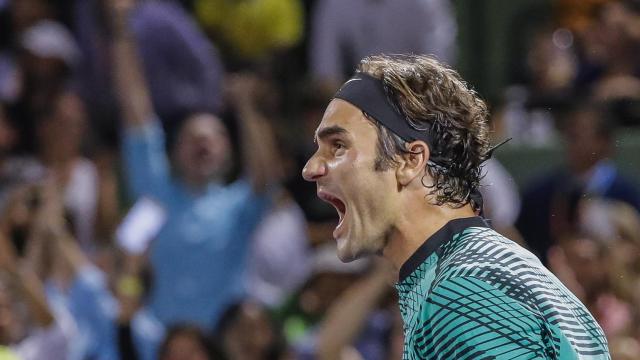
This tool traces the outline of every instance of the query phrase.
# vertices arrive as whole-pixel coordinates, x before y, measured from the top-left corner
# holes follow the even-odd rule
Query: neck
[[[197,181],[193,182],[189,181],[185,181],[186,188],[187,188],[189,193],[196,195],[198,195],[204,192],[206,188],[206,184],[204,184],[201,182]]]
[[[208,178],[192,177],[188,178],[186,177],[182,177],[181,180],[186,187],[190,193],[197,195],[203,193],[212,182],[217,182],[217,179]]]
[[[445,204],[441,206],[431,205],[426,201],[420,202],[413,201],[413,206],[408,206],[401,216],[395,227],[394,231],[388,240],[387,244],[383,250],[383,256],[386,258],[398,269],[416,252],[418,248],[436,232],[453,219],[472,217],[476,215],[472,208],[469,204],[459,208],[453,208]]]

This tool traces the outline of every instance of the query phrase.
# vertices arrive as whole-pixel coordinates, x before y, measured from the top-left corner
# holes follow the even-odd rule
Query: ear
[[[396,175],[398,183],[403,186],[406,186],[416,178],[422,175],[424,171],[430,155],[429,146],[423,141],[417,140],[408,144],[407,148],[408,152],[400,156],[399,163],[400,163],[396,170]]]

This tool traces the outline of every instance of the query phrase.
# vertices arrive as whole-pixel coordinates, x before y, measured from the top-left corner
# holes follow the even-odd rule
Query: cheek
[[[356,224],[364,229],[363,231],[371,231],[376,232],[383,231],[388,225],[395,210],[393,206],[393,187],[395,184],[389,181],[388,174],[373,171],[369,169],[366,171],[359,171],[357,176],[353,176],[349,181],[352,181],[354,188],[358,190],[354,192],[353,202],[356,209],[355,216]]]
[[[366,209],[368,217],[373,227],[372,231],[376,232],[375,237],[381,241],[387,236],[389,231],[394,227],[398,218],[398,214],[402,213],[402,208],[398,206],[395,190],[396,184],[395,179],[386,173],[378,173],[374,181],[370,184],[371,188],[370,193],[371,195],[367,198]]]
[[[371,177],[376,175],[373,171],[373,158],[369,157],[355,149],[351,149],[343,155],[326,163],[328,170],[337,185],[344,188],[345,191],[350,192],[364,189]]]
[[[218,156],[226,156],[230,154],[231,150],[231,145],[228,140],[229,139],[224,138],[220,138],[220,139],[212,141],[209,145],[211,149],[213,149],[214,154]]]
[[[190,156],[191,150],[188,145],[179,145],[175,150],[174,160],[174,164],[177,170],[181,173],[186,173],[191,172],[194,166],[191,154]]]
[[[189,147],[183,143],[175,144],[178,146],[175,150],[175,157],[179,164],[181,164],[181,165],[186,163],[189,157]]]
[[[74,124],[70,126],[65,130],[62,130],[68,132],[68,136],[79,140],[81,139],[85,132],[85,128],[82,125],[78,124]]]

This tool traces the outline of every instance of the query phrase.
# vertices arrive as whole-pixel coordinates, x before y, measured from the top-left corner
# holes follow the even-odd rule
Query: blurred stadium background
[[[401,359],[402,328],[389,268],[376,261],[338,262],[331,234],[337,218],[333,209],[315,198],[315,186],[300,179],[301,168],[314,150],[313,133],[331,96],[364,56],[380,53],[427,53],[454,67],[490,105],[494,144],[511,137],[486,166],[482,189],[494,228],[532,250],[588,307],[605,330],[614,359],[638,359],[640,348],[640,1],[631,0],[0,0],[0,359]]]

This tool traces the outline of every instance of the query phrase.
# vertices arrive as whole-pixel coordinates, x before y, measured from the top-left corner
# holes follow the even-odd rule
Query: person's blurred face
[[[626,31],[625,26],[628,10],[621,2],[614,1],[603,6],[601,15],[597,22],[598,28],[598,39],[608,55],[610,60],[615,61],[621,60],[616,58],[620,56],[629,54],[629,51],[633,49],[633,44]]]
[[[581,44],[584,49],[583,53],[588,61],[599,65],[610,66],[620,62],[626,62],[634,59],[634,53],[635,49],[633,37],[628,31],[627,20],[632,19],[631,11],[625,7],[621,1],[612,1],[603,5],[595,20],[581,33]]]
[[[375,125],[365,118],[361,110],[345,101],[336,98],[328,106],[321,122],[317,129],[315,139],[319,148],[309,160],[301,173],[306,180],[316,182],[318,197],[334,206],[339,214],[339,222],[333,233],[338,249],[338,257],[345,262],[353,260],[366,254],[380,253],[384,247],[391,232],[398,212],[397,200],[397,183],[394,169],[375,171],[374,166],[377,155],[377,145],[378,133]]]
[[[559,40],[554,41],[554,34],[556,38],[562,37],[562,32],[553,34],[547,32],[543,32],[534,38],[531,48],[527,54],[527,64],[533,80],[539,91],[551,91],[561,89],[570,85],[576,74],[577,68],[576,59],[569,46],[562,48],[563,44],[556,44]]]
[[[217,180],[223,176],[230,162],[231,146],[227,130],[222,121],[213,115],[204,113],[191,116],[181,128],[174,150],[174,160],[181,177],[188,183],[192,185],[203,185],[212,180]]]
[[[169,343],[166,348],[166,351],[161,358],[161,360],[209,360],[207,353],[198,340],[187,334],[178,334]]]
[[[247,359],[262,359],[268,351],[275,340],[275,335],[273,332],[270,321],[267,314],[264,309],[257,304],[250,302],[242,304],[238,316],[228,328],[223,336],[226,350],[231,355],[237,355],[241,354]]]
[[[53,113],[48,118],[41,120],[38,133],[41,151],[45,157],[58,160],[74,158],[80,155],[81,147],[86,130],[87,117],[82,100],[76,95],[71,93],[67,93],[58,98],[53,108]]]
[[[605,136],[598,134],[596,126],[596,113],[585,111],[573,113],[570,117],[564,135],[566,143],[566,147],[568,164],[574,172],[580,173],[588,170],[600,160],[609,156],[609,144]]]

